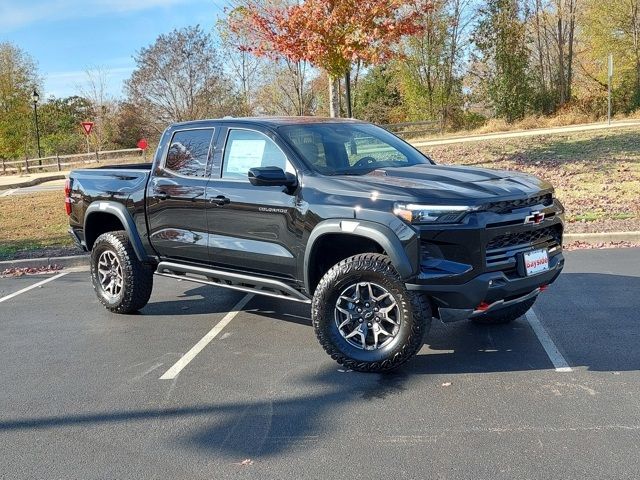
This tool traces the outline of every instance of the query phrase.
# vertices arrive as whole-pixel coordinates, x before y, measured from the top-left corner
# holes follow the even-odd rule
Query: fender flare
[[[345,235],[354,235],[372,240],[379,244],[390,258],[394,266],[403,280],[411,278],[414,273],[414,268],[400,240],[394,231],[382,224],[358,219],[330,219],[319,223],[310,234],[304,256],[304,275],[305,289],[310,292],[310,286],[309,269],[312,253],[316,242],[324,235],[337,233]]]
[[[84,224],[83,226],[86,239],[87,225],[88,220],[93,213],[105,213],[113,215],[120,220],[130,240],[137,257],[141,261],[147,261],[147,255],[132,217],[124,205],[114,201],[105,201],[99,200],[90,204],[85,213]]]

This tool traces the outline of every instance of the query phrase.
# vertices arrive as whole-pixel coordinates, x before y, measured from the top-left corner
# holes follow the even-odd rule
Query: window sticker
[[[227,163],[227,167],[226,171],[230,173],[246,174],[250,168],[261,166],[266,143],[266,140],[260,139],[234,139],[230,148]]]

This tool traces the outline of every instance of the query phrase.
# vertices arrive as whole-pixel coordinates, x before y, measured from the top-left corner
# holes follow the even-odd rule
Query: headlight
[[[436,223],[458,223],[468,213],[477,209],[476,207],[449,205],[426,205],[414,204],[396,203],[394,206],[394,214],[406,221],[413,224]]]

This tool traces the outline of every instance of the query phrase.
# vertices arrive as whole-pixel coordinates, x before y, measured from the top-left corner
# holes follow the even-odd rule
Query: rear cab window
[[[211,151],[211,146],[214,132],[214,128],[203,128],[201,129],[182,130],[174,133],[168,150],[164,165],[165,169],[182,176],[195,177],[205,177],[207,164]]]

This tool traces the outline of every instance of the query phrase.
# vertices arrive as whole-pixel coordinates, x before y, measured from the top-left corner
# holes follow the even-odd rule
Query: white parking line
[[[533,309],[530,309],[525,316],[527,320],[540,342],[554,366],[557,373],[558,372],[571,372],[573,371],[552,340],[538,318]]]
[[[159,379],[164,380],[175,379],[177,376],[195,357],[201,351],[220,333],[254,296],[254,294],[250,293],[242,298],[211,330],[168,370]]]
[[[17,296],[28,291],[41,286],[47,283],[66,275],[71,272],[66,271],[58,274],[54,276],[41,281],[22,289],[13,293],[0,298],[0,303],[1,303]]]

